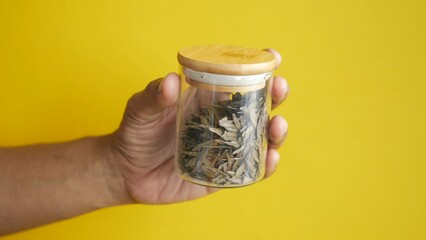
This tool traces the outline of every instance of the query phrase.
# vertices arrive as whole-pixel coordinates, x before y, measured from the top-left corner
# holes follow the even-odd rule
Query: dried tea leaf
[[[209,127],[208,129],[212,132],[218,134],[220,136],[222,136],[224,134],[224,130],[220,128]]]
[[[254,179],[247,176],[244,176],[242,182],[245,183],[250,183],[254,181]]]
[[[235,132],[233,132],[225,131],[221,136],[224,140],[229,141],[234,141],[234,142],[238,141],[238,134]]]
[[[240,143],[237,141],[230,141],[216,140],[217,143],[224,144],[231,146],[235,148],[239,148],[240,147]]]
[[[232,113],[232,115],[233,121],[237,129],[241,129],[241,124],[235,113]]]
[[[236,125],[235,125],[233,120],[228,120],[227,117],[225,117],[220,120],[219,121],[219,125],[224,128],[228,131],[235,132],[237,132],[238,129],[237,129]]]
[[[194,168],[196,163],[196,158],[193,158],[187,162],[185,166],[187,167]]]
[[[228,181],[234,184],[239,184],[243,183],[243,180],[239,178],[226,178]]]
[[[240,166],[239,167],[236,172],[235,177],[240,178],[238,177],[242,176],[243,173],[246,167],[246,164],[244,163]]]

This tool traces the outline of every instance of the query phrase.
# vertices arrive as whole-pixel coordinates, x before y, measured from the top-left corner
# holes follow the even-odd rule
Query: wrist
[[[108,135],[102,136],[97,138],[98,142],[96,151],[96,155],[100,157],[95,162],[92,167],[94,175],[101,175],[103,179],[103,187],[106,193],[106,197],[105,202],[101,203],[103,208],[104,207],[133,203],[131,198],[127,191],[124,176],[115,155],[113,137],[113,133]]]

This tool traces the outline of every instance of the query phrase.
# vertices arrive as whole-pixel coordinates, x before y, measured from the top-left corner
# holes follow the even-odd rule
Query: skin
[[[165,77],[152,81],[146,88],[129,99],[121,124],[115,132],[104,136],[90,137],[68,142],[9,148],[0,148],[0,235],[7,234],[80,215],[94,210],[117,205],[137,203],[150,204],[165,204],[193,200],[218,191],[218,189],[195,185],[179,178],[174,167],[176,104],[179,93],[180,81],[177,73],[170,73]],[[270,120],[268,149],[266,161],[266,178],[272,175],[275,170],[280,157],[277,150],[283,143],[287,134],[287,122],[280,116],[275,116]],[[288,95],[289,89],[286,80],[278,76],[273,79],[271,92],[273,109],[278,107]],[[267,49],[276,56],[278,66],[282,58],[274,49]]]

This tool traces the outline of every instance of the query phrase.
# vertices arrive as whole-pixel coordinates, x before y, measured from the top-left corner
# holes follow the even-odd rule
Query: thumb
[[[175,73],[170,73],[163,78],[160,78],[150,82],[146,88],[142,91],[132,96],[127,103],[126,114],[128,117],[132,118],[138,122],[144,123],[148,123],[152,121],[157,119],[164,110],[176,104],[179,95],[180,87],[180,83],[179,76]]]

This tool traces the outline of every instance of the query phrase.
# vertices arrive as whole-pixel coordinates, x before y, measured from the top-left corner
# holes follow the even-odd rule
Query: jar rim
[[[256,85],[262,84],[266,81],[272,76],[273,72],[268,72],[260,74],[250,75],[226,75],[210,73],[198,71],[188,68],[182,68],[184,76],[194,81],[199,82],[204,84],[220,86],[235,87],[240,87]]]

